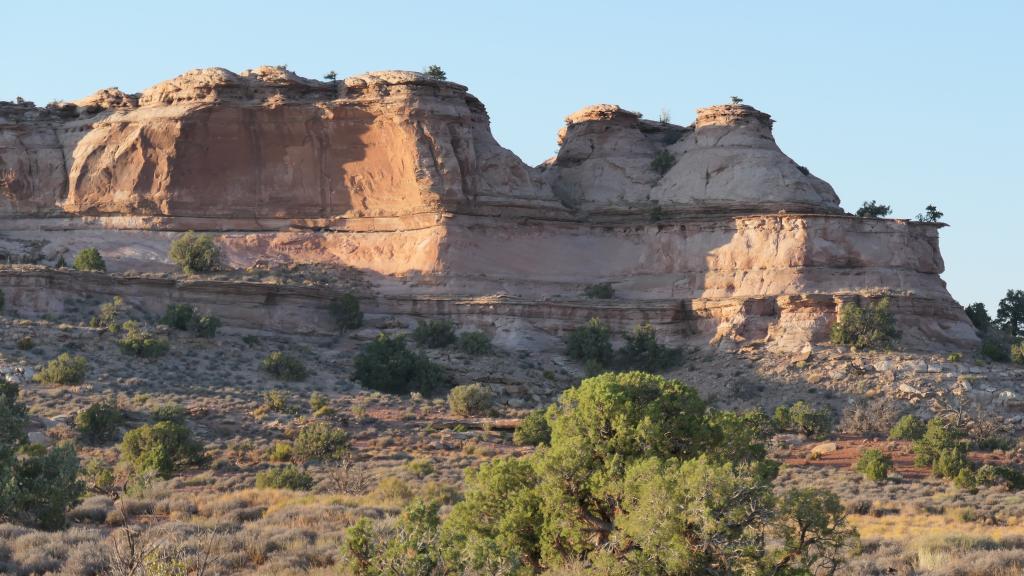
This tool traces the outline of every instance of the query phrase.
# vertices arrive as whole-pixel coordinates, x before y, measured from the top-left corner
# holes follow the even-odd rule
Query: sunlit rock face
[[[593,214],[657,209],[661,215],[675,213],[684,215],[776,212],[782,210],[806,214],[841,213],[839,199],[829,185],[789,158],[777,146],[772,135],[770,116],[745,105],[721,105],[699,110],[695,124],[687,127],[644,120],[637,114],[612,105],[598,105],[585,108],[569,116],[559,139],[561,147],[547,172],[555,193],[569,205]]]
[[[596,315],[623,329],[648,320],[670,339],[703,341],[726,347],[759,344],[794,348],[826,339],[839,307],[851,302],[890,296],[908,347],[952,348],[976,344],[975,332],[942,281],[937,225],[896,220],[863,219],[845,215],[831,186],[785,155],[774,141],[770,116],[742,103],[703,108],[689,127],[648,120],[614,105],[589,106],[567,117],[556,157],[533,168],[494,141],[485,107],[463,86],[410,72],[385,71],[328,82],[304,79],[282,68],[262,67],[237,74],[218,68],[191,71],[134,95],[108,88],[81,100],[39,108],[27,103],[0,103],[0,254],[16,261],[48,262],[89,245],[101,249],[112,271],[168,271],[167,244],[182,230],[214,232],[230,266],[316,264],[361,273],[367,295],[378,297],[379,313],[465,314],[467,322],[514,322],[522,329],[556,334]],[[580,297],[584,286],[612,282],[617,298],[599,303]],[[29,310],[37,300],[8,274],[0,278]],[[129,276],[102,289],[150,295],[160,287],[134,287]],[[224,316],[253,326],[279,315],[225,311]],[[233,288],[222,287],[221,301],[204,291],[205,305],[230,308]],[[51,278],[53,291],[75,284]]]

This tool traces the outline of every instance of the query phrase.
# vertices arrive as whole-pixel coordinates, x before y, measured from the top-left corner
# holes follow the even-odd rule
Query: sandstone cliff
[[[77,215],[170,216],[215,219],[223,223],[255,218],[330,221],[335,218],[406,216],[476,204],[518,207],[530,211],[562,209],[540,191],[533,172],[491,138],[485,108],[460,85],[431,80],[419,74],[400,72],[368,74],[330,83],[303,79],[278,68],[265,67],[237,74],[221,69],[195,70],[146,90],[137,99],[109,90],[58,109],[1,111],[0,168],[7,176],[0,188],[7,198],[5,213],[21,215],[48,213],[58,209]]]
[[[176,231],[198,229],[215,232],[230,266],[317,264],[361,274],[363,296],[376,299],[375,314],[463,314],[464,321],[484,326],[511,326],[552,336],[596,314],[625,329],[640,321],[652,321],[669,338],[735,346],[758,343],[794,348],[822,340],[844,301],[891,296],[909,347],[967,347],[977,343],[972,327],[942,282],[937,225],[895,220],[862,219],[843,214],[833,188],[785,155],[774,142],[771,117],[749,106],[732,104],[701,109],[690,127],[649,121],[611,104],[588,107],[567,117],[557,157],[534,169],[493,140],[485,107],[462,86],[409,72],[378,72],[329,83],[303,79],[284,69],[265,67],[237,74],[221,69],[194,70],[133,96],[111,88],[79,101],[40,107],[0,102],[0,250],[17,261],[52,262],[58,255],[97,245],[115,272],[170,271],[165,252]],[[53,307],[40,301],[40,286],[62,293],[86,292],[154,298],[154,290],[213,306],[219,289],[224,309],[237,291],[231,284],[157,283],[128,274],[111,281],[75,280],[36,269],[27,278],[7,272],[0,279],[27,313]],[[306,300],[290,311],[221,311],[238,325],[281,327],[280,317],[316,308]],[[583,286],[611,281],[618,297],[604,303],[581,298]],[[302,321],[329,329],[320,313]],[[282,306],[289,298],[267,296],[266,305]],[[260,287],[248,287],[245,293],[261,302]],[[328,299],[330,290],[300,297]]]
[[[715,106],[699,110],[695,124],[685,128],[664,122],[644,121],[636,114],[612,105],[600,105],[586,108],[569,116],[559,137],[560,151],[548,170],[555,193],[569,205],[591,212],[626,212],[657,208],[661,214],[678,213],[682,215],[766,212],[785,210],[801,213],[842,213],[837,196],[828,184],[812,175],[781,152],[771,133],[772,121],[768,115],[744,105]],[[652,160],[661,153],[667,165],[663,174],[652,168]]]

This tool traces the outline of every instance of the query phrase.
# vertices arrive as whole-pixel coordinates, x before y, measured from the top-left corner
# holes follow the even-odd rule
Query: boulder
[[[812,458],[815,458],[834,453],[838,450],[838,446],[836,442],[825,442],[816,445],[811,448],[809,453]]]

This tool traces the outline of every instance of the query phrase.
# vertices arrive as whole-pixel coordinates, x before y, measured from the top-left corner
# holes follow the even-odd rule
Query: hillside
[[[719,574],[1015,574],[1024,569],[1024,456],[1016,441],[1024,425],[1024,368],[981,355],[982,334],[945,288],[938,223],[845,214],[834,188],[783,153],[773,138],[771,116],[741,102],[701,108],[690,126],[649,120],[613,104],[589,106],[566,117],[556,156],[533,168],[494,141],[485,106],[462,85],[413,72],[386,71],[321,82],[273,66],[237,73],[218,68],[194,70],[133,95],[109,87],[83,99],[47,105],[0,102],[0,402],[0,572],[21,575],[349,574],[372,576],[476,574],[690,574],[700,566]],[[793,544],[785,528],[805,509],[822,513],[830,541]],[[731,482],[735,492],[711,503],[711,487],[682,506],[657,507],[687,491],[694,466],[702,482]],[[859,458],[878,450],[892,460],[880,480],[857,470]],[[919,458],[928,420],[947,427],[929,461]],[[920,424],[915,437],[889,438],[892,427],[909,420]],[[36,510],[76,487],[78,492],[48,517]],[[532,426],[547,428],[547,439],[524,441]],[[75,458],[78,467],[63,476],[50,469]],[[861,341],[835,338],[846,329]]]

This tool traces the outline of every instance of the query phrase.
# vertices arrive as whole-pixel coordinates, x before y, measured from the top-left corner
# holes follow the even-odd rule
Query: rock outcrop
[[[657,209],[660,215],[678,213],[682,215],[772,212],[782,210],[799,213],[840,213],[839,200],[830,185],[812,175],[781,152],[772,137],[770,116],[745,105],[723,105],[700,109],[695,124],[685,128],[667,123],[642,120],[639,115],[612,105],[599,105],[585,108],[567,117],[565,127],[559,137],[560,150],[549,169],[552,186],[557,196],[569,205],[593,213],[624,213]],[[656,158],[663,163],[661,167],[654,165]]]
[[[651,121],[613,105],[591,106],[567,117],[557,156],[538,168],[529,167],[493,139],[484,105],[460,85],[409,72],[378,72],[325,83],[301,78],[282,68],[263,67],[237,74],[221,69],[194,70],[133,96],[110,88],[85,99],[38,108],[26,103],[0,103],[0,252],[17,261],[47,262],[90,245],[100,248],[114,272],[170,271],[165,251],[178,230],[194,229],[214,232],[230,267],[316,264],[357,272],[364,280],[363,296],[378,298],[377,314],[463,314],[467,323],[509,323],[553,336],[590,316],[601,316],[623,328],[647,319],[671,340],[699,340],[725,346],[763,343],[790,348],[825,339],[838,310],[847,301],[890,296],[903,329],[905,346],[931,348],[974,346],[976,334],[940,278],[939,225],[898,220],[862,219],[843,214],[833,188],[785,155],[773,141],[770,116],[740,103],[703,108],[691,127]],[[35,268],[28,283],[13,271],[0,276],[15,305],[40,312],[38,285],[66,292],[77,283]],[[127,274],[115,282],[79,281],[83,291],[151,295],[162,285]],[[610,301],[589,301],[580,296],[586,284],[612,282],[617,297]],[[225,317],[253,327],[286,313],[225,313]],[[218,289],[230,303],[232,290],[217,283],[203,288],[200,301],[207,306]],[[166,289],[186,299],[194,288],[173,283]]]

